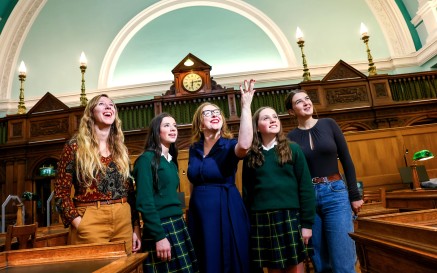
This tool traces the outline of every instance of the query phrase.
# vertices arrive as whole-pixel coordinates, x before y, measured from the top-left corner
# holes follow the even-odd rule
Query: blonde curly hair
[[[99,145],[95,133],[95,120],[93,114],[94,109],[98,103],[100,98],[103,97],[110,99],[105,93],[94,97],[90,100],[85,108],[84,113],[81,119],[77,135],[75,137],[77,141],[76,166],[77,179],[89,186],[99,173],[104,175],[106,172],[106,167],[102,164],[99,149]],[[126,180],[130,177],[129,158],[127,148],[124,143],[124,135],[122,131],[121,121],[118,116],[118,112],[114,103],[115,113],[115,120],[111,127],[108,139],[108,147],[118,171],[122,174],[123,178]]]

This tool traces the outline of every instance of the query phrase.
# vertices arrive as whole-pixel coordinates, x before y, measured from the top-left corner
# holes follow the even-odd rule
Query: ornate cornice
[[[380,26],[386,38],[390,53],[392,57],[406,56],[415,52],[415,46],[408,28],[399,9],[394,1],[378,0],[365,0],[372,11]]]

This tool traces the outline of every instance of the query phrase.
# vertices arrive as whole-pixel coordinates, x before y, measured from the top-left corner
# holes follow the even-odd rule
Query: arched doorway
[[[50,221],[50,225],[60,222],[58,220],[59,217],[53,199],[49,203],[47,202],[51,196],[54,190],[54,186],[57,168],[57,159],[51,158],[47,158],[42,161],[34,168],[33,173],[33,186],[36,197],[34,201],[34,211],[35,219],[40,227],[47,226],[48,221]]]

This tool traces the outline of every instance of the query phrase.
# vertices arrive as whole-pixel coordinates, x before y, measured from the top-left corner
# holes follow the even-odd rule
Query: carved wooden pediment
[[[183,58],[181,62],[176,65],[172,71],[173,74],[183,72],[189,71],[204,70],[211,70],[212,67],[208,64],[200,59],[194,55],[190,53],[184,58]],[[185,63],[188,59],[192,61],[194,63],[190,66],[185,65]]]
[[[354,79],[358,78],[361,79],[365,79],[368,77],[367,76],[351,66],[345,62],[341,60],[331,69],[331,71],[321,80],[324,81],[343,80],[350,79]]]
[[[62,102],[57,98],[49,92],[47,92],[29,111],[28,113],[29,115],[38,113],[47,112],[58,111],[67,110],[70,108]]]

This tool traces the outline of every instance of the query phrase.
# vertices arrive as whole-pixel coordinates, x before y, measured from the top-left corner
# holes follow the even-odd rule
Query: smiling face
[[[171,144],[176,142],[178,134],[177,125],[175,119],[171,117],[164,117],[161,122],[160,129],[160,136],[161,144],[167,147],[168,148]]]
[[[270,108],[266,108],[262,110],[261,110],[259,114],[257,125],[259,133],[260,133],[263,138],[268,135],[272,135],[275,136],[280,132],[281,128],[281,124],[277,114],[276,111]]]
[[[223,125],[222,115],[220,109],[213,105],[207,105],[202,108],[202,121],[201,128],[204,130],[210,130],[214,131],[221,130],[221,129]]]
[[[307,93],[303,92],[299,92],[294,95],[292,99],[292,106],[293,112],[296,117],[308,117],[313,115],[313,111],[314,111],[312,102],[310,98]]]
[[[115,119],[116,111],[115,106],[111,99],[103,96],[101,97],[100,97],[96,105],[92,111],[95,125],[99,127],[100,128],[109,127],[114,123]]]

